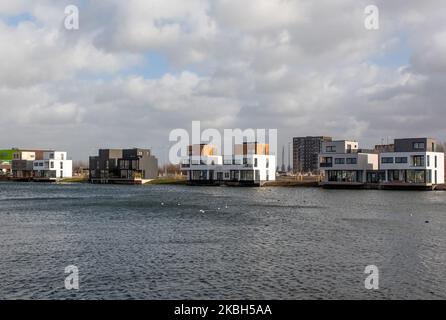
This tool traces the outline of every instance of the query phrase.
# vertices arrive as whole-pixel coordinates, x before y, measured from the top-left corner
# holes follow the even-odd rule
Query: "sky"
[[[170,130],[178,128],[190,129],[192,120],[201,121],[202,128],[269,128],[278,130],[279,150],[296,136],[327,135],[337,139],[356,139],[364,148],[396,138],[426,136],[446,141],[444,121],[446,114],[446,3],[442,0],[365,0],[127,0],[90,1],[86,0],[0,0],[0,147],[47,148],[68,151],[72,159],[85,161],[101,147],[151,147],[162,163],[167,157]],[[79,8],[79,30],[67,30],[64,25],[66,6],[72,4]],[[379,30],[367,30],[364,25],[367,5],[376,5],[379,10]]]

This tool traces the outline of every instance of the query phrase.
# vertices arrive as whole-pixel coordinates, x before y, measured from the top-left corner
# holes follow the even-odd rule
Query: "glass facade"
[[[421,155],[417,156],[413,156],[412,159],[413,157],[413,166],[418,167],[424,167],[425,165],[425,157]]]
[[[327,172],[327,178],[329,182],[363,182],[362,175],[362,171],[358,171],[338,170],[331,170]]]
[[[387,181],[392,182],[408,183],[415,184],[428,184],[432,183],[432,170],[387,170]]]
[[[422,183],[422,184],[426,183],[430,183],[432,182],[431,175],[431,171],[429,170],[408,170],[407,173],[407,182],[410,183]]]

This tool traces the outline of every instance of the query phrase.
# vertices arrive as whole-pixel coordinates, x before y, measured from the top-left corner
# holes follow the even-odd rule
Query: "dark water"
[[[0,299],[62,299],[69,298],[92,299],[185,299],[299,299],[322,298],[327,299],[446,298],[446,192],[403,192],[326,190],[299,188],[218,188],[174,186],[113,186],[26,184],[0,183]],[[365,265],[378,265],[380,272],[379,290],[369,291],[364,288]],[[80,287],[79,291],[69,291],[64,288],[65,268],[68,264],[79,267]]]

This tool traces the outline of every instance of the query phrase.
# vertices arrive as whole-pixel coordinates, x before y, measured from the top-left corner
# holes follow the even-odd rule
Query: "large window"
[[[390,181],[395,181],[399,180],[399,171],[395,170],[389,170],[387,173],[387,180]]]
[[[322,157],[321,160],[320,166],[323,167],[332,167],[333,159],[332,157]]]
[[[427,175],[425,170],[408,170],[407,173],[407,182],[410,183],[430,183],[431,178],[430,174],[430,170],[429,170]]]
[[[343,158],[335,158],[335,164],[339,165],[344,164],[345,164],[345,159]]]
[[[382,157],[381,162],[384,164],[393,164],[394,162],[394,158],[392,157]]]
[[[346,161],[347,164],[357,164],[357,158],[347,158]]]
[[[407,164],[408,162],[408,158],[406,157],[396,157],[395,159],[395,163],[402,163]]]
[[[334,146],[327,146],[326,148],[326,152],[336,152],[336,147]]]
[[[207,180],[207,171],[205,170],[193,170],[195,171],[191,171],[191,180]]]
[[[362,182],[362,172],[360,171],[347,171],[335,170],[331,170],[327,172],[327,177],[329,182]]]
[[[423,155],[419,155],[417,156],[413,156],[413,166],[417,167],[421,167],[425,166],[425,157]]]
[[[413,145],[413,149],[418,150],[424,150],[425,148],[425,143],[423,142],[414,142]]]
[[[405,179],[404,171],[394,170],[389,170],[388,173],[388,181],[404,181]]]
[[[368,172],[367,173],[367,182],[376,184],[381,182],[384,181],[385,181],[385,172],[383,171],[370,171]]]
[[[241,174],[240,180],[249,181],[253,181],[254,179],[254,171],[250,170],[243,170],[239,173]]]

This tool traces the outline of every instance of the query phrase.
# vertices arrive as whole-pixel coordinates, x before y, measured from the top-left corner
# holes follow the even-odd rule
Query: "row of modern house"
[[[92,183],[108,183],[112,182],[135,183],[142,183],[147,180],[158,178],[158,160],[152,155],[150,150],[133,148],[134,149],[100,149],[98,155],[90,157],[89,170],[89,178]],[[55,181],[73,177],[73,162],[67,156],[67,152],[50,150],[35,150],[14,148],[10,149],[0,150],[0,175],[18,181]]]
[[[269,154],[269,146],[265,144],[254,143],[234,145],[234,154],[229,157],[218,155],[216,148],[208,145],[189,146],[189,156],[182,160],[181,168],[191,184],[209,184],[216,185],[225,184],[260,185],[264,182],[275,180],[275,171],[276,165],[275,156]],[[91,183],[121,183],[142,184],[158,177],[158,161],[149,149],[132,148],[134,149],[100,149],[97,155],[89,157],[89,179]],[[0,150],[1,173],[5,176],[9,176],[14,180],[37,180],[41,181],[48,180],[52,181],[72,177],[72,161],[68,160],[66,152],[47,150],[8,149],[10,150]]]
[[[91,156],[89,160],[89,178],[91,183],[126,183],[143,184],[148,181],[158,177],[158,159],[153,155],[149,149],[144,149],[134,148],[132,149],[100,149],[97,156]]]
[[[396,139],[393,144],[378,145],[373,149],[361,149],[357,141],[335,140],[329,137],[303,137],[293,139],[293,166],[299,172],[313,172],[321,176],[321,185],[325,187],[412,187],[433,189],[437,186],[445,183],[445,162],[444,151],[434,139],[424,138]],[[255,142],[245,142],[233,146],[232,155],[221,155],[215,146],[208,144],[190,145],[187,156],[181,159],[180,167],[189,184],[208,185],[248,185],[259,186],[276,179],[276,156],[270,154],[269,145]],[[158,177],[158,160],[149,149],[131,148],[133,149],[100,149],[98,155],[90,157],[88,170],[90,183],[142,183]],[[7,175],[16,180],[57,180],[72,177],[72,161],[67,158],[67,152],[50,150],[0,149],[0,175]]]
[[[227,156],[218,154],[218,150],[215,146],[206,144],[195,145],[189,146],[188,155],[181,160],[181,169],[187,177],[189,184],[214,185],[250,185],[259,186],[268,181],[274,181],[276,176],[276,159],[275,155],[270,155],[269,145],[255,142],[244,142],[246,143],[234,145],[232,154]]]
[[[426,138],[396,139],[393,144],[385,145],[378,145],[372,150],[361,149],[357,141],[338,140],[334,141],[328,137],[304,137],[294,139],[293,155],[294,159],[294,166],[301,172],[315,172],[321,175],[321,185],[325,187],[388,188],[420,188],[433,189],[438,185],[445,183],[445,162],[444,153],[434,139]],[[266,182],[276,180],[276,159],[274,155],[269,155],[269,145],[252,142],[234,146],[233,155],[229,156],[218,155],[215,146],[204,144],[189,147],[189,155],[182,160],[181,167],[190,184],[220,185],[225,184],[252,185],[262,185]]]
[[[67,159],[67,152],[62,151],[48,150],[14,149],[7,149],[5,150],[0,150],[0,173],[5,176],[9,176],[17,180],[53,180],[66,178],[72,176],[72,160]]]
[[[319,168],[324,178],[322,182],[323,186],[347,186],[370,187],[378,185],[382,188],[398,188],[403,187],[426,188],[430,189],[445,183],[445,160],[444,153],[433,139],[425,138],[412,138],[408,139],[396,139],[392,145],[381,145],[372,150],[360,149],[357,141],[322,141],[319,157]]]

